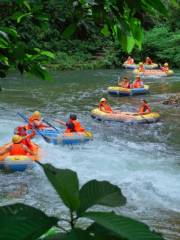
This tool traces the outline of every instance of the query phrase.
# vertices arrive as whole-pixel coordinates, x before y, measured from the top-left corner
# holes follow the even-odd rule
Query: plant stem
[[[62,230],[67,233],[69,232],[63,227],[58,225],[56,225],[56,226],[56,227]]]
[[[73,213],[70,209],[70,218],[71,218],[70,223],[72,230],[74,227],[74,218]]]

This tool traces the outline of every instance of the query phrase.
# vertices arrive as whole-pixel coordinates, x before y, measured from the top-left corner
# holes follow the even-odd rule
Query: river
[[[180,108],[161,104],[163,99],[180,91],[180,71],[174,77],[152,79],[152,77],[144,81],[150,85],[151,94],[145,96],[154,111],[161,113],[161,121],[155,124],[147,125],[125,125],[121,123],[111,124],[97,122],[90,118],[90,110],[97,106],[100,97],[106,97],[114,108],[129,111],[136,111],[141,97],[124,97],[120,98],[108,96],[106,91],[107,87],[115,84],[119,75],[132,77],[130,71],[120,70],[94,70],[92,71],[79,71],[53,72],[54,80],[49,82],[36,79],[29,76],[24,77],[17,73],[12,73],[7,78],[0,81],[3,90],[0,94],[0,145],[10,141],[13,130],[17,125],[22,124],[22,120],[17,116],[17,112],[30,113],[35,110],[40,110],[47,119],[57,118],[66,121],[70,112],[77,113],[79,119],[85,127],[94,132],[94,141],[84,145],[73,147],[48,145],[40,137],[35,141],[42,146],[42,162],[48,162],[60,168],[69,168],[77,171],[81,184],[91,179],[108,180],[122,188],[123,193],[128,199],[126,206],[116,210],[120,213],[143,221],[154,229],[163,233],[167,240],[180,240],[180,160],[179,156],[180,150]],[[38,166],[29,172],[8,174],[0,173],[0,205],[17,202],[23,202],[40,208],[51,214],[59,215],[61,211],[66,212],[54,191],[41,170]]]

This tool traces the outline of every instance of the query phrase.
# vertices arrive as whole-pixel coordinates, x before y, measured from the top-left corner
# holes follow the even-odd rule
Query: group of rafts
[[[71,114],[67,122],[66,123],[56,118],[54,121],[66,127],[65,131],[62,133],[61,129],[55,127],[50,123],[41,118],[41,112],[36,111],[28,118],[21,113],[17,114],[28,124],[15,128],[15,134],[12,138],[12,142],[0,147],[0,168],[12,171],[24,171],[27,167],[31,167],[34,165],[34,161],[40,160],[40,147],[30,140],[38,135],[40,135],[47,143],[58,144],[71,144],[71,145],[83,143],[93,139],[93,134],[82,127],[75,114]],[[137,112],[130,112],[114,111],[108,103],[106,99],[103,97],[100,101],[99,106],[91,111],[91,117],[101,121],[108,121],[128,123],[153,123],[158,121],[160,117],[159,113],[153,112],[152,113],[151,108],[145,99],[141,99],[141,104]],[[124,77],[122,81],[118,79],[118,86],[108,88],[109,95],[130,96],[138,94],[144,94],[149,92],[149,85],[144,85],[140,75],[137,75],[133,83],[131,85],[127,77]],[[124,65],[131,68],[136,67],[132,58],[128,57],[128,58]],[[151,68],[155,67],[155,64],[147,64],[151,61],[148,57],[144,66],[154,65]],[[140,73],[142,66],[141,62],[138,69],[136,69],[136,73]],[[167,71],[168,64],[165,64],[161,71]]]

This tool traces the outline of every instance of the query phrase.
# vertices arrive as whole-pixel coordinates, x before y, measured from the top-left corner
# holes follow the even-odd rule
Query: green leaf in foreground
[[[47,177],[59,195],[66,206],[72,210],[77,210],[79,207],[79,184],[78,180],[77,175],[74,171],[67,169],[58,169],[49,164],[43,164],[40,166],[42,166]]]
[[[119,235],[109,230],[94,222],[94,223],[87,228],[87,230],[90,234],[91,235],[95,236],[97,238],[95,239],[102,240],[124,240],[126,239],[119,236]]]
[[[104,240],[102,239],[97,239],[90,235],[87,231],[76,228],[77,229],[74,229],[67,233],[61,234],[63,233],[59,233],[53,236],[43,238],[42,240]]]
[[[149,227],[145,224],[127,217],[116,215],[115,213],[111,212],[88,212],[83,214],[83,216],[89,218],[97,223],[102,226],[112,231],[122,237],[129,240],[163,240],[163,238],[161,235],[154,232],[150,231]]]
[[[57,224],[58,220],[57,218],[53,217],[49,217],[46,215],[41,211],[33,207],[28,206],[23,204],[13,204],[15,205],[10,205],[2,207],[0,207],[0,240],[25,240],[29,239],[33,240],[38,238],[39,237],[51,228],[52,226]]]
[[[102,181],[92,180],[88,182],[80,189],[80,207],[79,211],[80,213],[85,211],[89,208],[93,206],[98,204],[112,207],[121,206],[125,204],[126,202],[126,198],[123,196],[119,187],[112,184],[106,181]]]

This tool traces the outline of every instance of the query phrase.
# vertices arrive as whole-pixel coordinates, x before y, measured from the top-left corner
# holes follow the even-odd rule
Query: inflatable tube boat
[[[143,77],[143,76],[147,76],[151,77],[156,76],[161,77],[165,77],[172,76],[174,73],[174,71],[172,70],[167,71],[169,72],[165,72],[161,70],[156,69],[158,70],[146,70],[143,72],[139,72],[138,69],[136,69],[132,71],[134,72],[132,73],[137,74]]]
[[[1,156],[0,157],[0,168],[3,169],[10,171],[24,171],[28,168],[32,168],[34,164],[34,160],[35,161],[40,159],[40,155],[39,146],[35,144],[33,144],[33,151],[35,155],[29,155],[31,154],[23,155],[10,155],[7,153]],[[0,147],[1,151],[12,144],[5,144],[4,146]]]
[[[144,88],[134,88],[130,89],[128,88],[124,88],[117,86],[108,87],[108,89],[107,89],[109,94],[111,95],[120,96],[130,96],[144,94],[149,93],[149,85],[144,85]]]
[[[134,69],[138,68],[138,65],[136,64],[128,64],[124,63],[122,66],[127,69]]]
[[[50,143],[52,143],[56,145],[58,144],[75,145],[88,142],[89,141],[93,139],[93,134],[91,132],[87,131],[83,132],[79,132],[67,133],[61,134],[54,136],[49,137]]]
[[[108,121],[117,122],[134,123],[152,123],[157,122],[160,118],[160,117],[159,113],[155,113],[155,112],[147,114],[142,115],[130,112],[120,112],[110,113],[106,113],[100,110],[98,108],[91,110],[91,114],[92,118],[96,119],[100,121]]]

